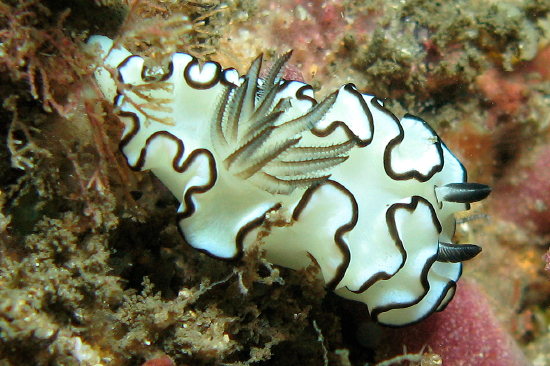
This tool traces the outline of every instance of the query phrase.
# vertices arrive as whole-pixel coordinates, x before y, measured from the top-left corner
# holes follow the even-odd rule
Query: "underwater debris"
[[[371,40],[365,44],[353,44],[346,46],[354,51],[353,65],[366,74],[369,87],[373,93],[400,99],[409,109],[416,103],[442,105],[455,98],[464,99],[471,92],[471,86],[477,75],[495,63],[504,70],[511,71],[522,61],[534,59],[538,51],[538,42],[544,32],[536,25],[538,18],[543,18],[549,11],[548,4],[530,2],[515,4],[504,2],[490,3],[462,0],[449,3],[425,0],[406,1],[395,7],[385,7],[386,13]]]

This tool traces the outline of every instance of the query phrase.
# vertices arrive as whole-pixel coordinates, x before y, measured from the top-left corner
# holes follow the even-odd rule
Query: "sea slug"
[[[175,53],[165,71],[144,67],[144,59],[121,48],[113,48],[113,41],[104,36],[93,36],[89,41],[90,48],[101,54],[102,62],[97,68],[96,79],[106,98],[112,101],[126,127],[119,146],[130,167],[137,171],[152,170],[182,203],[176,215],[179,228],[186,242],[197,249],[220,259],[238,259],[248,246],[259,244],[265,251],[267,259],[276,264],[295,269],[308,266],[313,262],[318,265],[327,287],[343,297],[367,303],[371,317],[382,324],[398,326],[414,323],[443,308],[453,297],[462,266],[460,262],[474,257],[482,249],[476,245],[451,243],[455,228],[454,212],[469,210],[469,203],[483,199],[492,191],[488,186],[467,182],[465,169],[426,122],[409,114],[400,119],[385,108],[382,99],[361,93],[349,83],[317,103],[311,86],[301,82],[281,79],[281,70],[290,57],[289,53],[280,58],[265,77],[259,77],[262,57],[256,59],[244,77],[234,69],[224,69],[216,62],[200,63],[189,54]]]

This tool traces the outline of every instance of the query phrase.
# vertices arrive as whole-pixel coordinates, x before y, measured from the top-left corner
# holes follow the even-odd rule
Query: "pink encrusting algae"
[[[529,362],[515,341],[497,319],[486,296],[479,286],[473,280],[463,279],[453,300],[443,312],[434,315],[422,323],[409,328],[387,331],[384,340],[387,344],[395,345],[393,351],[398,355],[402,350],[401,345],[405,345],[410,353],[426,347],[442,357],[444,366],[530,366]]]
[[[550,147],[540,144],[530,150],[530,154],[522,156],[522,158],[515,162],[512,169],[517,173],[512,176],[508,176],[496,184],[494,188],[492,205],[494,211],[493,215],[507,221],[513,222],[525,230],[545,236],[550,234],[550,179]]]

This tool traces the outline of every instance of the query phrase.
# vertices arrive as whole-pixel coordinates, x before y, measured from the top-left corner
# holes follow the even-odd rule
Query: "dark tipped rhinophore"
[[[452,183],[436,188],[436,192],[439,199],[443,201],[459,203],[470,203],[482,200],[488,196],[492,190],[489,186],[483,184],[466,182],[464,183]]]
[[[465,261],[471,259],[481,252],[482,248],[476,245],[472,244],[458,244],[446,243],[440,242],[438,251],[437,256],[437,261],[442,262],[448,262],[455,263]]]

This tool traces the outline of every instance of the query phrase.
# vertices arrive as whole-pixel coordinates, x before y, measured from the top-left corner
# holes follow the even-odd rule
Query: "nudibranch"
[[[144,67],[144,59],[114,45],[108,37],[94,36],[88,41],[94,51],[101,52],[102,64],[97,68],[96,79],[106,98],[112,100],[125,127],[120,146],[130,168],[137,171],[150,170],[168,187],[181,203],[176,215],[178,226],[186,242],[195,248],[216,258],[237,259],[251,245],[260,245],[271,263],[295,269],[317,264],[327,287],[343,297],[365,303],[373,320],[386,325],[399,326],[414,323],[445,307],[454,295],[456,283],[461,274],[461,262],[477,255],[482,248],[472,244],[453,244],[452,240],[456,226],[454,213],[469,209],[469,203],[484,199],[492,189],[485,185],[466,182],[466,170],[428,124],[421,119],[408,114],[399,119],[387,109],[380,98],[360,93],[353,84],[347,84],[317,103],[311,86],[301,82],[284,80],[280,72],[290,57],[290,53],[277,60],[265,77],[260,77],[261,55],[253,62],[244,77],[232,68],[224,69],[216,62],[201,63],[189,54],[174,53],[166,70]]]

